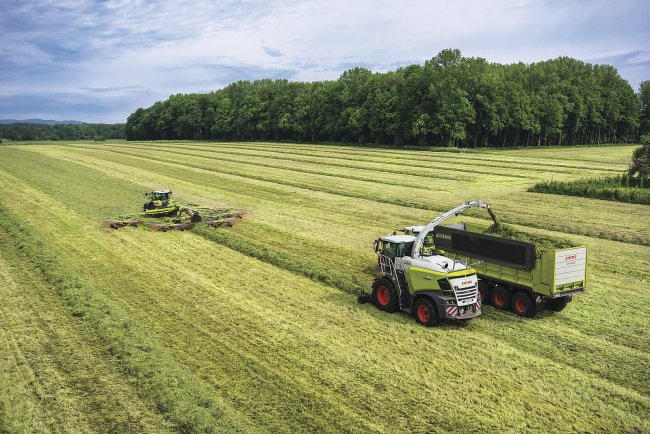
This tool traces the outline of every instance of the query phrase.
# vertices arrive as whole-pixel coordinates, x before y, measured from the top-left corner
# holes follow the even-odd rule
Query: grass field
[[[266,143],[92,143],[0,145],[0,407],[0,432],[650,432],[650,212],[649,206],[529,192],[527,188],[544,179],[568,180],[611,175],[625,171],[634,146],[451,153]],[[407,224],[422,224],[463,200],[488,199],[502,220],[525,232],[564,237],[589,248],[588,291],[574,299],[563,312],[525,319],[487,307],[482,316],[464,325],[446,324],[430,330],[403,314],[384,314],[370,305],[357,305],[355,293],[370,284],[374,270],[373,239]],[[130,228],[112,231],[101,228],[102,219],[140,208],[144,191],[170,187],[179,201],[244,207],[250,212],[242,223],[231,229],[160,233]],[[462,220],[487,223],[488,215],[474,210]]]

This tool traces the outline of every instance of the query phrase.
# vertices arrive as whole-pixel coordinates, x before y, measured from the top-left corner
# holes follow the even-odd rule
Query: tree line
[[[5,140],[20,141],[31,141],[38,140],[49,141],[72,140],[92,140],[125,139],[125,124],[58,124],[54,125],[23,123],[15,123],[0,125],[0,138]]]
[[[365,68],[358,67],[346,71],[335,81],[300,82],[267,79],[235,82],[222,89],[206,94],[176,94],[147,108],[139,108],[128,117],[125,132],[127,140],[256,140],[371,143],[389,145],[489,147],[593,144],[637,141],[642,114],[641,91],[637,94],[612,66],[589,64],[567,57],[528,64],[521,63],[507,64],[490,63],[481,58],[463,57],[459,50],[447,49],[421,65],[412,65],[384,73],[373,73]]]

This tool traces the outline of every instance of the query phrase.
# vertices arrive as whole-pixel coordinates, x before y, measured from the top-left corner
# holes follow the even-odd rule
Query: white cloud
[[[0,117],[32,117],[28,112],[14,113],[2,97],[8,93],[41,97],[51,94],[54,100],[68,103],[68,99],[56,99],[53,95],[76,95],[80,100],[97,101],[100,94],[114,102],[124,97],[124,110],[112,108],[103,119],[100,111],[91,119],[84,117],[87,112],[73,113],[62,105],[60,112],[49,113],[51,118],[79,117],[91,121],[124,121],[135,105],[146,106],[173,93],[203,91],[219,88],[235,80],[279,76],[303,80],[335,79],[347,67],[360,64],[381,72],[408,63],[422,63],[445,48],[460,48],[464,55],[485,57],[492,62],[531,62],[566,55],[585,60],[610,60],[635,87],[641,79],[650,78],[647,51],[649,8],[644,1],[523,0],[491,1],[470,0],[453,2],[438,0],[385,1],[353,0],[270,1],[254,0],[148,2],[144,0],[80,1],[7,1],[0,22],[0,35],[4,50],[0,48]],[[617,56],[623,53],[636,53],[630,58]]]

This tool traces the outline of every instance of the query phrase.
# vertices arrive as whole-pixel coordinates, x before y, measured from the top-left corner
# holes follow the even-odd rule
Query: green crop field
[[[465,152],[420,152],[337,146],[259,143],[139,142],[61,144],[0,144],[0,432],[608,432],[650,432],[650,206],[528,192],[529,187],[547,178],[561,181],[618,175],[627,168],[634,146]],[[376,261],[371,247],[374,238],[406,225],[425,223],[441,212],[471,198],[488,200],[501,220],[524,232],[564,237],[589,248],[588,291],[574,298],[564,311],[526,319],[487,306],[480,317],[463,325],[449,324],[426,329],[404,314],[389,314],[356,302],[356,293],[371,283]],[[229,229],[196,228],[190,232],[158,233],[143,228],[105,229],[102,220],[141,209],[145,191],[169,187],[178,201],[241,207],[250,211],[241,224]],[[488,224],[486,212],[474,210],[458,219]]]

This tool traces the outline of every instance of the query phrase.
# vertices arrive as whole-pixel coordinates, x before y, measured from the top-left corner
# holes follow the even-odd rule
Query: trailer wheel
[[[495,286],[491,291],[490,297],[490,301],[493,306],[498,309],[503,310],[507,309],[510,304],[511,296],[510,291],[506,288],[502,286]]]
[[[567,297],[563,297],[550,300],[548,304],[548,308],[553,311],[558,312],[562,311],[571,300],[573,298],[570,296],[565,296]]]
[[[413,306],[413,315],[415,319],[418,323],[427,327],[431,327],[437,325],[439,322],[439,315],[438,310],[435,304],[427,297],[419,297],[415,302]]]
[[[478,289],[481,301],[484,304],[489,303],[490,299],[490,287],[489,283],[483,280],[479,280],[478,285]]]
[[[376,307],[387,312],[394,312],[399,309],[398,302],[397,293],[391,281],[388,278],[384,277],[376,280],[373,284],[373,301]]]
[[[531,295],[525,292],[516,292],[512,297],[512,308],[513,312],[521,316],[532,317],[536,315],[537,311],[537,306]]]

